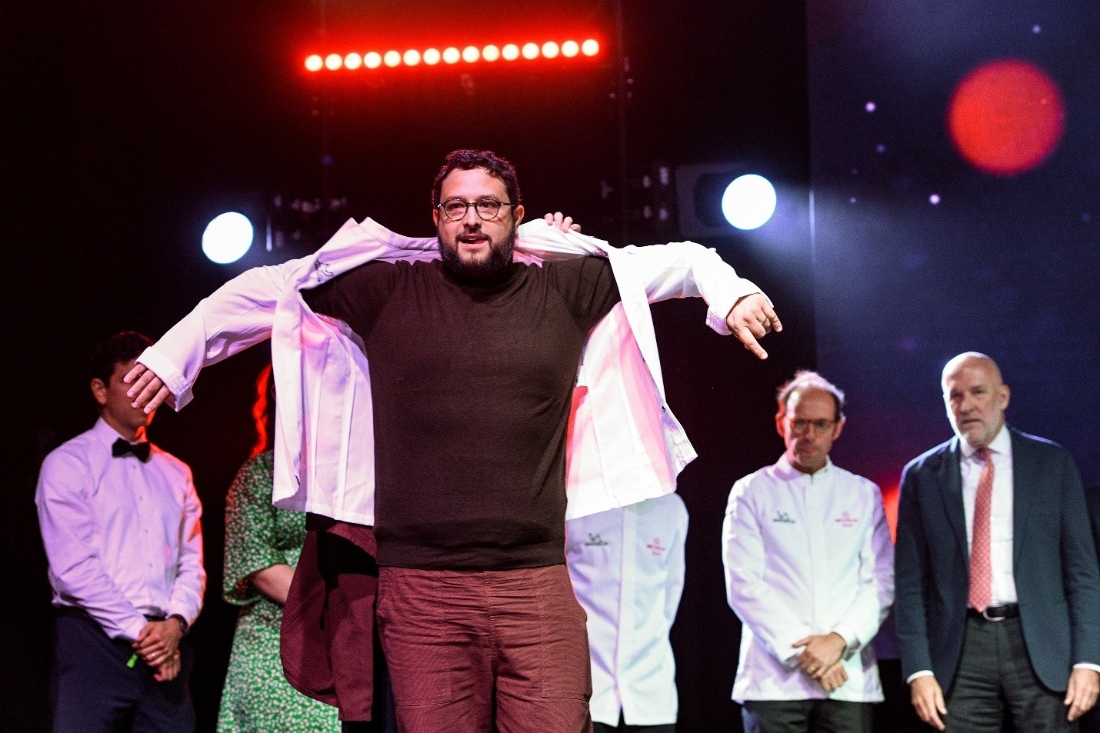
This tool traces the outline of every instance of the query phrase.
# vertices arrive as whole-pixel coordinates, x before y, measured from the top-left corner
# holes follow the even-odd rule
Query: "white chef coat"
[[[893,602],[893,549],[879,488],[874,483],[830,463],[810,476],[792,467],[784,454],[777,463],[736,481],[729,497],[722,538],[728,602],[743,622],[739,663],[732,694],[734,701],[767,700],[831,699],[856,702],[880,702],[883,698],[872,641]],[[791,645],[806,636],[826,634],[836,631],[848,644],[844,666],[849,680],[830,694],[799,670],[796,660],[800,650]]]
[[[586,613],[592,668],[593,694],[589,704],[593,721],[617,727],[621,711],[625,724],[641,726],[673,724],[677,721],[678,701],[675,680],[675,662],[669,636],[683,590],[685,566],[684,549],[689,516],[681,498],[675,493],[566,522],[566,557],[575,593]]]
[[[438,258],[438,239],[403,237],[368,219],[360,223],[349,220],[317,254],[280,265],[250,269],[218,289],[137,359],[165,381],[179,410],[192,398],[191,389],[200,369],[271,337],[274,381],[278,392],[273,499],[280,508],[310,512],[367,526],[374,524],[374,441],[369,369],[359,338],[342,322],[312,313],[299,294],[370,260],[421,260]],[[622,300],[593,330],[584,349],[575,396],[575,430],[567,452],[567,517],[580,516],[674,492],[676,476],[696,455],[682,427],[668,408],[648,303],[669,298],[702,296],[709,305],[706,323],[720,334],[730,334],[724,319],[737,300],[760,289],[735,274],[712,250],[688,241],[653,247],[615,248],[598,239],[552,227],[540,219],[521,226],[515,259],[535,263],[556,257],[586,255],[608,256]]]
[[[112,444],[122,437],[100,417],[93,428],[69,440],[50,453],[43,462],[35,496],[55,606],[74,607],[86,611],[110,637],[134,641],[147,622],[146,616],[180,615],[191,625],[202,607],[206,576],[202,562],[201,508],[187,464],[153,445],[147,463],[131,455],[112,457]]]

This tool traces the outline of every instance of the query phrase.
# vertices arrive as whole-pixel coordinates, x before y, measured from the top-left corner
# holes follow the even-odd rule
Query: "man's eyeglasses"
[[[492,198],[483,198],[476,201],[470,201],[454,198],[441,202],[437,206],[446,220],[453,221],[461,219],[465,217],[469,207],[473,206],[479,218],[487,221],[496,219],[502,207],[507,206],[516,206],[516,203],[502,202]]]
[[[837,424],[837,420],[829,419],[810,420],[802,419],[793,419],[788,418],[788,422],[795,433],[803,433],[812,427],[815,433],[823,433],[829,431]]]

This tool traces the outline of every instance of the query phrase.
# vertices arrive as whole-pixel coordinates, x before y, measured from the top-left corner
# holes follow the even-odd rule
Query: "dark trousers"
[[[54,620],[54,657],[51,678],[51,695],[54,714],[53,730],[57,733],[111,733],[132,731],[136,733],[189,733],[194,730],[195,720],[187,685],[192,663],[189,646],[181,645],[182,670],[174,680],[162,683],[154,680],[152,669],[139,660],[128,666],[133,651],[128,641],[110,639],[97,622],[82,612],[60,611]]]
[[[621,712],[617,726],[612,726],[604,723],[594,722],[594,733],[675,733],[676,728],[674,724],[652,725],[627,725]]]
[[[485,732],[514,733],[585,733],[592,730],[588,706],[592,686],[585,614],[574,595],[565,564],[541,568],[479,572],[433,571],[382,567],[379,579],[377,623],[391,677],[399,729],[402,733]]]
[[[873,704],[823,699],[814,700],[772,701],[745,701],[742,708],[742,717],[745,733],[870,733],[872,729]]]
[[[1077,723],[1069,724],[1066,718],[1068,709],[1063,703],[1064,694],[1046,689],[1032,670],[1018,617],[997,621],[971,616],[967,621],[959,668],[946,699],[948,714],[944,721],[950,733],[999,733],[1006,710],[1011,716],[1015,730],[1030,733],[1077,731]]]

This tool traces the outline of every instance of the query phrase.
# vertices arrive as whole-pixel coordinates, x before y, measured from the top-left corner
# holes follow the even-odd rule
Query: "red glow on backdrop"
[[[884,512],[890,531],[892,540],[896,543],[897,518],[899,491],[899,486],[895,483],[890,485],[885,485],[882,490],[882,495],[884,506]]]
[[[344,53],[311,54],[304,61],[305,68],[310,72],[366,69],[377,69],[383,65],[392,68],[404,65],[410,67],[419,65],[422,61],[425,65],[434,66],[441,61],[447,64],[455,64],[461,61],[471,64],[481,61],[494,62],[498,60],[515,61],[521,58],[528,60],[588,57],[592,58],[600,54],[600,44],[595,38],[582,41],[568,40],[561,43],[550,41],[542,43],[528,42],[521,44],[511,43],[500,45],[489,44],[483,47],[467,46],[460,50],[454,47],[448,47],[441,51],[437,48],[409,49],[403,52],[393,49],[365,52],[352,51]]]
[[[968,74],[956,87],[948,108],[948,128],[953,142],[960,153],[970,164],[981,170],[1000,175],[1012,175],[1030,170],[1044,162],[1056,148],[1064,131],[1065,106],[1057,84],[1041,69],[1024,61],[1008,59],[986,63]]]

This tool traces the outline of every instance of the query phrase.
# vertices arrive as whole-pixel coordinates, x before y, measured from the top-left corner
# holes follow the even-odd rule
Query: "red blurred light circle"
[[[357,53],[349,53],[344,58],[344,64],[345,68],[353,70],[358,69],[362,64],[362,57]]]
[[[305,65],[306,69],[312,72],[319,71],[323,66],[323,59],[318,55],[314,54],[306,58]]]
[[[454,47],[447,47],[443,53],[443,60],[448,64],[454,64],[462,57],[458,49]]]
[[[486,45],[481,52],[481,57],[488,62],[494,62],[500,58],[500,51],[498,47],[494,45]]]
[[[522,48],[522,53],[523,57],[529,60],[537,58],[539,54],[539,46],[534,43],[526,43]]]
[[[380,54],[372,51],[364,55],[364,64],[367,68],[374,69],[379,67],[382,62],[382,58]]]
[[[401,53],[395,50],[389,50],[383,56],[383,61],[385,65],[392,68],[401,64]]]
[[[343,61],[342,57],[338,54],[333,53],[328,55],[325,59],[325,66],[330,70],[338,70],[342,65]]]
[[[576,41],[570,40],[563,43],[561,47],[562,55],[569,58],[575,57],[580,51],[579,45]]]
[[[480,50],[474,46],[468,46],[462,50],[462,59],[468,63],[473,63],[479,60],[480,56]]]
[[[502,56],[505,60],[510,61],[515,60],[519,57],[520,53],[518,46],[514,44],[506,44],[502,50]]]
[[[987,63],[970,72],[957,86],[948,107],[947,124],[952,141],[959,152],[969,163],[980,170],[999,175],[1012,175],[1030,170],[1044,162],[1057,147],[1065,129],[1065,105],[1057,84],[1042,70],[1030,63],[1013,59],[1004,59]]]
[[[595,56],[599,51],[599,42],[593,39],[589,39],[584,41],[581,47],[582,53],[587,56]]]
[[[404,63],[409,66],[414,66],[420,63],[421,56],[418,50],[407,50],[403,56]]]
[[[544,43],[541,50],[544,57],[549,58],[556,58],[559,54],[559,48],[558,44],[552,41]]]

